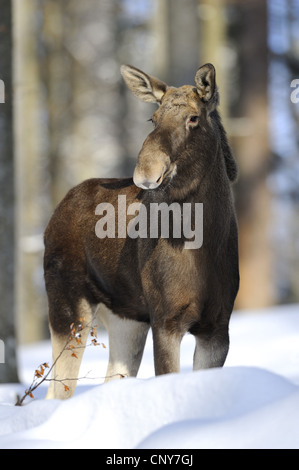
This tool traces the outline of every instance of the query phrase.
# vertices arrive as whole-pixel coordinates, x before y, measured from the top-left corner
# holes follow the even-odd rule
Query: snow
[[[23,407],[13,407],[16,394],[22,394],[31,382],[34,371],[40,363],[48,361],[51,356],[51,347],[48,341],[20,348],[19,363],[23,385],[0,384],[0,449],[41,448],[155,449],[299,449],[299,304],[255,311],[233,313],[230,329],[231,346],[228,358],[224,368],[192,372],[192,359],[194,347],[194,337],[186,336],[182,344],[181,373],[158,377],[154,377],[151,335],[148,339],[142,365],[138,377],[102,384],[107,365],[109,350],[98,347],[87,348],[80,372],[80,380],[74,397],[66,401],[45,401],[46,386],[42,386],[35,391],[35,400],[27,399]],[[99,340],[108,346],[108,340],[101,333]]]

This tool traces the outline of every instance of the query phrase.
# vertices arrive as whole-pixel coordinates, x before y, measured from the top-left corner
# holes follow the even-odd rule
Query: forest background
[[[148,120],[151,115],[150,105],[139,102],[128,93],[119,73],[120,64],[129,63],[175,86],[193,83],[197,68],[208,61],[215,65],[221,100],[220,109],[230,142],[239,165],[240,177],[234,188],[239,225],[241,286],[236,303],[237,311],[299,301],[299,161],[298,156],[299,88],[299,0],[87,0],[0,0],[0,77],[1,83],[0,94],[0,338],[5,343],[6,365],[0,367],[0,381],[13,381],[17,376],[16,348],[18,344],[38,341],[49,337],[47,307],[43,276],[43,232],[55,207],[71,187],[87,178],[131,176],[142,141],[152,129]]]

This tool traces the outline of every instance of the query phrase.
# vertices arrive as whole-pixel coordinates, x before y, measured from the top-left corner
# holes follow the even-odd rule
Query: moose
[[[205,64],[195,73],[195,86],[187,85],[176,88],[132,66],[122,65],[121,73],[130,91],[140,100],[159,105],[152,117],[154,128],[143,143],[132,178],[112,179],[89,179],[70,190],[54,212],[45,232],[44,274],[49,306],[49,320],[54,365],[47,398],[65,399],[73,395],[89,330],[83,328],[80,334],[82,345],[76,352],[76,359],[64,348],[70,333],[70,325],[78,325],[83,317],[89,323],[97,316],[107,330],[109,338],[109,361],[105,381],[125,376],[137,376],[149,328],[152,328],[155,375],[177,373],[180,369],[180,345],[184,334],[191,333],[195,338],[193,370],[223,366],[229,350],[229,322],[239,286],[238,253],[238,232],[232,187],[237,175],[237,167],[218,111],[219,95],[215,79],[215,67],[211,64]],[[119,196],[125,196],[126,208],[136,203],[149,209],[151,204],[190,205],[193,228],[196,204],[201,203],[203,208],[203,243],[194,249],[185,249],[186,236],[174,237],[170,229],[168,237],[164,237],[159,230],[157,237],[145,236],[130,237],[120,226],[113,237],[97,236],[95,227],[99,219],[96,209],[100,203],[107,203],[116,208]],[[172,227],[175,221],[169,212],[169,223]]]

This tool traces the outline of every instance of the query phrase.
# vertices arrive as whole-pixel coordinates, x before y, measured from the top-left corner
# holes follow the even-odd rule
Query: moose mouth
[[[159,182],[160,185],[164,180],[168,180],[168,182],[176,175],[177,171],[177,165],[174,163],[169,166],[169,167],[160,177],[157,182]]]

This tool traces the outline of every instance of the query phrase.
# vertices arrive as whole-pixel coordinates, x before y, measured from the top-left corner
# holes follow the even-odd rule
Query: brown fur
[[[84,299],[92,307],[103,304],[120,318],[146,323],[151,326],[153,333],[155,366],[157,374],[179,371],[179,345],[184,333],[189,332],[196,336],[197,344],[193,368],[223,366],[228,350],[228,326],[239,284],[237,226],[230,183],[236,178],[237,171],[217,109],[218,96],[213,65],[208,64],[197,71],[194,86],[185,86],[175,89],[131,66],[123,66],[122,73],[131,91],[146,102],[157,102],[160,106],[153,116],[155,128],[145,141],[139,155],[134,175],[135,186],[132,179],[91,179],[72,189],[57,208],[45,232],[45,255],[44,259],[45,279],[49,302],[49,314],[52,336],[63,337],[68,334],[70,325],[80,317],[80,302]],[[117,208],[117,195],[125,195],[127,203],[140,202],[147,208],[154,202],[203,203],[203,246],[195,250],[185,250],[184,245],[185,239],[164,238],[97,238],[95,228],[98,218],[94,210],[100,202],[108,202]],[[151,184],[155,189],[147,189]]]

